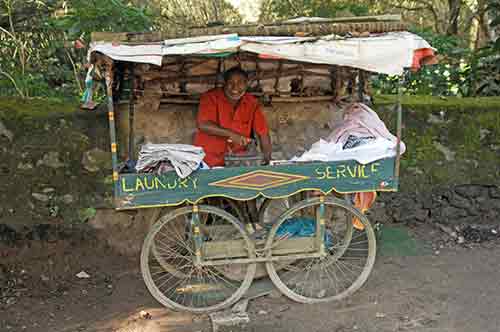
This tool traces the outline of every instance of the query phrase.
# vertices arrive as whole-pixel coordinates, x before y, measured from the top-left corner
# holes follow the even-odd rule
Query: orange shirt
[[[248,93],[245,93],[233,111],[233,107],[225,95],[223,89],[218,88],[210,90],[201,96],[197,118],[198,124],[208,121],[212,122],[223,128],[227,129],[246,137],[250,137],[253,130],[256,134],[260,136],[268,134],[268,130],[267,123],[259,103],[255,97]],[[194,139],[194,145],[202,147],[206,154],[204,161],[211,167],[224,165],[224,156],[229,147],[233,153],[244,152],[246,147],[239,145],[227,143],[227,138],[220,136],[210,135],[198,129]]]

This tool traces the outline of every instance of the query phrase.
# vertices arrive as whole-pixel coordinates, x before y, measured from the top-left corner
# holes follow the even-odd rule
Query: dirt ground
[[[472,332],[500,331],[500,272],[498,265],[500,254],[500,242],[496,240],[469,247],[454,245],[450,247],[432,248],[434,229],[426,224],[413,231],[416,238],[428,248],[415,255],[386,254],[378,256],[373,272],[364,287],[348,300],[338,303],[307,305],[295,303],[282,296],[266,296],[251,300],[248,307],[250,322],[246,326],[229,328],[224,331],[288,331],[327,332],[443,331]],[[118,255],[100,244],[91,236],[73,236],[64,239],[45,241],[32,241],[0,246],[0,331],[72,332],[114,331],[121,332],[212,331],[209,317],[175,312],[164,308],[151,297],[143,283],[137,262]],[[80,279],[75,275],[83,270],[91,277]]]

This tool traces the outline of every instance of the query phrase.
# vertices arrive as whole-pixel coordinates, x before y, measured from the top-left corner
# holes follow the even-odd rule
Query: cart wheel
[[[271,280],[285,295],[294,300],[303,303],[313,303],[340,300],[352,294],[363,285],[372,270],[376,254],[376,242],[374,232],[366,217],[351,205],[342,200],[335,198],[326,198],[324,202],[325,212],[325,237],[326,257],[316,258],[287,259],[283,254],[282,260],[266,262],[266,267]],[[271,230],[266,243],[266,248],[271,251],[271,256],[276,257],[273,253],[280,248],[280,242],[285,241],[287,237],[277,235],[277,231],[284,222],[293,218],[316,220],[316,212],[321,204],[319,198],[311,198],[298,203],[280,217]],[[363,230],[355,229],[352,224],[354,217],[358,218],[364,226]],[[288,262],[287,266],[283,266],[283,262]]]
[[[236,217],[240,221],[245,220],[245,216],[240,207],[237,201],[224,197],[212,197],[201,200],[198,205],[204,204],[202,205],[208,205],[217,207],[223,210]]]
[[[265,199],[259,209],[258,216],[258,221],[260,225],[269,225],[273,223],[277,218],[291,207],[298,199],[292,196],[290,197],[275,199]]]
[[[141,270],[146,286],[155,299],[164,305],[173,309],[199,313],[222,309],[236,302],[246,291],[250,285],[255,273],[256,264],[225,264],[212,267],[206,266],[196,266],[194,262],[194,240],[191,233],[192,207],[184,207],[175,210],[164,216],[152,227],[143,244],[141,255]],[[200,232],[203,237],[203,243],[237,240],[246,244],[239,252],[243,256],[237,258],[255,258],[254,248],[243,227],[237,219],[221,209],[209,206],[201,205],[198,209],[199,220],[202,221]],[[244,271],[242,280],[231,280],[224,275],[223,270],[237,267]]]

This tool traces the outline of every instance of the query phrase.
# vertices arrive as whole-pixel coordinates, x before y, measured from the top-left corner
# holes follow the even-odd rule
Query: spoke
[[[356,215],[346,207],[325,202],[326,235],[330,240],[327,249],[327,257],[321,258],[308,258],[290,262],[284,267],[280,261],[272,262],[283,284],[293,293],[312,299],[328,298],[337,295],[341,296],[366,269],[366,262],[370,253],[370,237],[366,231],[353,230],[352,221]],[[289,215],[287,220],[295,218],[311,218],[316,220],[316,211],[320,203],[308,204]],[[294,236],[289,234],[279,237],[274,233],[271,247],[273,251],[283,246],[283,242]],[[286,200],[271,204],[266,212],[276,212],[275,207],[284,207]],[[282,221],[282,225],[287,221]]]
[[[352,267],[354,267],[361,271],[363,270],[363,267],[355,266],[356,265],[351,265],[351,268],[346,264],[339,260],[338,260],[334,263],[339,269],[340,271],[340,266],[341,266],[352,275],[357,276],[358,274],[357,272],[352,269]]]
[[[193,213],[187,213],[166,221],[164,226],[157,233],[152,244],[152,250],[149,258],[149,271],[153,279],[154,287],[168,299],[176,304],[194,308],[210,307],[216,304],[225,302],[242,286],[243,281],[230,279],[229,272],[232,267],[244,273],[248,273],[249,264],[241,266],[234,264],[229,264],[217,267],[196,266],[192,260],[194,250],[192,229],[189,218]],[[233,224],[232,220],[216,213],[207,212],[200,208],[200,230],[204,242],[211,241],[244,240],[246,236],[238,225]],[[245,257],[249,257],[247,248]]]
[[[335,292],[338,294],[342,289],[342,282],[340,278],[335,271],[334,267],[329,264],[325,266],[326,272],[327,270],[328,275],[330,275],[330,267],[332,270],[331,274],[333,277],[333,279],[332,279],[335,289],[337,289],[339,290]]]
[[[178,292],[176,292],[176,289],[181,285],[184,280],[180,279],[172,285],[167,289],[164,291],[163,292],[165,295],[170,293],[170,291],[172,291],[172,295],[177,293],[176,299],[178,298]],[[176,300],[174,302],[179,303]],[[162,289],[160,288],[159,288],[160,290]]]
[[[302,283],[302,289],[304,292],[305,285],[306,283],[309,279],[309,275],[311,271],[313,266],[316,262],[316,259],[312,258],[314,259],[311,259],[309,264],[305,267],[306,271],[306,274],[304,279]]]
[[[239,287],[234,286],[234,284],[230,281],[219,275],[213,272],[209,269],[206,269],[207,273],[211,275],[217,279],[218,278],[222,281],[226,283],[232,287],[233,288],[237,289]]]
[[[190,256],[182,255],[180,254],[173,249],[168,247],[160,247],[156,246],[156,250],[159,251],[157,250],[164,252],[173,254],[170,256],[166,256],[169,257],[175,257],[184,259],[188,259],[186,258]],[[162,257],[164,257],[163,255]]]
[[[166,274],[162,276],[157,278],[155,283],[156,283],[165,278],[166,277],[170,277],[165,281],[167,282],[173,278],[176,277],[172,274],[167,272],[163,272]]]
[[[177,231],[175,226],[174,224],[171,230],[172,234],[172,237],[176,238],[177,240],[176,245],[180,245],[181,246],[185,249],[191,253],[193,253],[193,251],[189,246],[185,239],[183,239],[181,234]],[[160,234],[165,235],[166,238],[172,238],[169,235],[164,233],[164,231],[160,231]]]
[[[337,289],[336,284],[337,286],[337,284],[334,279],[332,279],[329,273],[328,266],[329,265],[325,264],[323,266],[325,270],[325,274],[329,280],[330,280],[334,289]],[[336,276],[334,272],[333,275],[336,280]],[[337,293],[336,291],[335,293]]]

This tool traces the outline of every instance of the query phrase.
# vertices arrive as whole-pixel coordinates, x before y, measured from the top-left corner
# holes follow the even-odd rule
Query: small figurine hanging
[[[81,107],[83,109],[93,110],[96,106],[95,102],[93,100],[94,77],[95,69],[94,64],[89,64],[85,80],[85,90],[81,99],[82,104]]]

